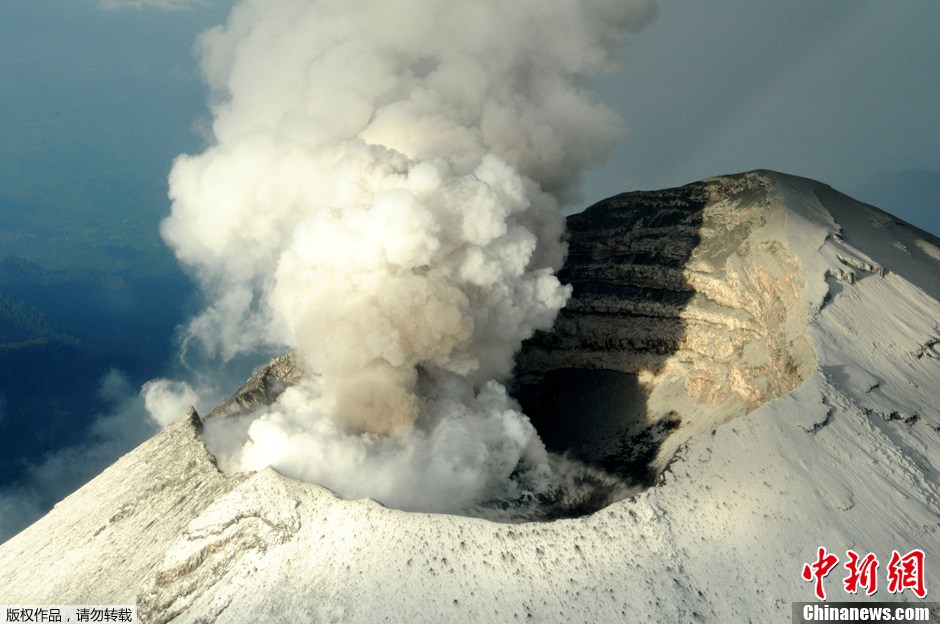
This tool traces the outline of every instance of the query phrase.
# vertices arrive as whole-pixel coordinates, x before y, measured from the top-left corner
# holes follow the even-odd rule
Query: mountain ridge
[[[719,189],[758,184],[768,191],[754,213],[771,221],[775,211],[786,217],[775,225],[777,240],[792,254],[805,285],[797,288],[799,335],[809,339],[814,358],[800,385],[713,425],[711,412],[670,451],[657,447],[657,486],[584,517],[506,525],[470,517],[400,512],[367,500],[345,501],[317,485],[298,482],[270,470],[228,478],[221,475],[197,434],[202,423],[194,411],[119,461],[31,527],[0,546],[0,586],[5,600],[26,603],[139,603],[143,621],[371,621],[380,613],[392,621],[512,619],[583,622],[627,619],[667,621],[738,621],[789,617],[791,601],[812,600],[812,587],[799,574],[821,546],[841,557],[846,549],[874,553],[884,565],[892,551],[924,550],[927,559],[926,586],[934,592],[940,579],[931,563],[940,557],[936,536],[940,523],[940,426],[937,346],[940,342],[939,240],[811,180],[764,171],[704,180]],[[669,366],[697,365],[712,347],[694,339]],[[681,262],[696,261],[695,249],[724,241],[717,229],[698,228],[701,236]],[[683,405],[710,400],[700,385],[682,383]],[[720,204],[736,194],[707,196],[703,210],[724,210]],[[837,573],[825,582],[830,595],[845,597]],[[535,338],[543,364],[554,358],[543,338]],[[758,360],[764,352],[744,345],[738,350]],[[876,600],[908,598],[885,593],[883,584]],[[626,351],[619,364],[639,360]],[[690,292],[679,279],[673,292]]]

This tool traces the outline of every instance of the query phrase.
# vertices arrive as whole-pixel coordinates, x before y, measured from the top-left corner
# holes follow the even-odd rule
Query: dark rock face
[[[650,483],[684,440],[695,432],[717,426],[797,387],[816,363],[806,332],[802,271],[786,248],[784,229],[785,210],[774,205],[772,175],[756,172],[709,180],[665,191],[627,193],[609,198],[568,219],[569,256],[559,278],[573,286],[574,293],[550,332],[540,332],[527,342],[518,356],[512,390],[551,451],[568,452],[638,483]]]

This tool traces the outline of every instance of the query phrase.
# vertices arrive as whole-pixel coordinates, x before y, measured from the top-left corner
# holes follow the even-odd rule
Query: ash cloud
[[[492,497],[508,498],[552,489],[552,467],[532,426],[498,382],[511,375],[514,353],[535,330],[549,328],[571,291],[553,275],[565,258],[561,206],[575,198],[583,168],[602,160],[622,135],[621,118],[587,91],[589,77],[616,69],[626,32],[637,30],[656,14],[649,0],[464,1],[410,0],[401,3],[250,0],[235,7],[226,25],[206,32],[199,40],[203,71],[212,91],[213,145],[201,154],[179,156],[170,173],[171,214],[162,225],[163,236],[200,284],[210,304],[188,327],[185,345],[227,360],[248,353],[291,347],[303,357],[314,379],[284,394],[272,409],[240,420],[209,422],[206,443],[230,472],[268,466],[331,487],[344,496],[368,496],[406,509],[457,510]]]

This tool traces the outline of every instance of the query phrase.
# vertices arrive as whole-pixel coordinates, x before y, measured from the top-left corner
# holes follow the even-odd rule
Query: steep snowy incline
[[[862,599],[843,592],[845,550],[876,554],[881,564],[877,599],[915,599],[909,590],[897,597],[887,593],[885,570],[892,551],[924,550],[928,600],[940,593],[940,412],[940,240],[814,182],[767,171],[710,180],[717,185],[750,181],[768,190],[762,210],[783,212],[779,240],[803,272],[805,327],[818,361],[798,388],[683,442],[654,488],[586,517],[544,523],[500,524],[474,518],[399,512],[368,501],[343,501],[323,488],[284,477],[270,469],[233,479],[222,478],[206,455],[193,418],[185,418],[121,460],[34,525],[0,547],[0,596],[5,602],[119,602],[136,598],[147,622],[319,621],[324,622],[511,621],[515,619],[547,622],[652,621],[691,622],[789,621],[791,601],[812,601],[813,585],[801,579],[802,566],[813,561],[820,545],[840,557],[839,567],[825,580],[830,599]]]
[[[215,467],[214,461],[199,440],[200,418],[193,409],[184,417],[119,460],[90,482],[55,506],[47,515],[3,544],[0,550],[0,597],[5,603],[68,604],[126,604],[135,602],[142,580],[152,576],[155,568],[186,526],[215,500],[237,486],[244,477],[226,479]]]

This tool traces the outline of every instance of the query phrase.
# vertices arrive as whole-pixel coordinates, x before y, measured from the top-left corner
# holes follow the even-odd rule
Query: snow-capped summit
[[[570,253],[561,280],[574,285],[574,296],[550,332],[532,338],[519,356],[514,390],[550,449],[563,450],[649,489],[580,517],[512,524],[462,516],[402,512],[368,500],[344,501],[320,486],[287,478],[270,469],[229,478],[220,473],[198,435],[203,424],[193,411],[129,454],[0,548],[0,597],[9,604],[138,604],[142,618],[149,622],[346,621],[655,621],[688,622],[786,621],[793,601],[814,601],[815,579],[803,580],[803,565],[816,562],[820,547],[839,559],[823,584],[829,600],[863,600],[866,592],[845,593],[847,551],[878,557],[875,600],[918,600],[913,588],[889,586],[892,555],[923,551],[922,581],[929,600],[940,588],[940,240],[818,182],[765,171],[710,179],[675,190],[621,194],[569,219]],[[228,417],[252,401],[269,402],[277,395],[277,370],[291,383],[300,373],[283,358],[215,416]]]

